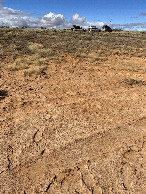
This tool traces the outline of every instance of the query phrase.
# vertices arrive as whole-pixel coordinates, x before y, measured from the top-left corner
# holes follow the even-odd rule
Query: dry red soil
[[[146,193],[146,141],[146,58],[132,58],[127,59],[111,57],[108,61],[101,63],[97,63],[89,61],[77,60],[72,57],[68,57],[68,61],[59,63],[49,62],[49,67],[45,75],[40,75],[24,76],[23,71],[9,72],[1,69],[0,104],[0,193],[36,194],[39,193],[62,194],[110,194],[114,193],[123,194],[142,194]],[[133,65],[131,69],[129,63]],[[120,66],[122,60],[123,66]],[[122,68],[126,66],[127,63],[127,68]]]

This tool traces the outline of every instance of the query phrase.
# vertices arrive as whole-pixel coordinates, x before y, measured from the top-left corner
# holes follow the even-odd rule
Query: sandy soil
[[[76,60],[69,56],[67,62],[57,63],[49,62],[49,67],[45,75],[41,76],[40,75],[24,76],[23,71],[13,72],[1,71],[0,104],[0,193],[17,193],[28,194],[39,193],[62,194],[101,194],[103,193],[108,194],[113,193],[142,194],[146,193],[146,179],[145,175],[146,171],[146,73],[143,69],[146,64],[146,59],[132,59],[112,58],[107,62],[100,64],[88,61]],[[130,65],[125,68],[125,64],[131,64],[133,62],[138,69],[131,69]],[[123,66],[119,65],[121,61],[123,61]]]

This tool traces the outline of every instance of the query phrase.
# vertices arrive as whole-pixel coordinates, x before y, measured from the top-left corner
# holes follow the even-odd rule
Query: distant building
[[[74,27],[70,29],[74,31],[82,30],[82,27],[75,25],[72,26]]]
[[[46,27],[42,27],[41,25],[41,29],[46,29]]]
[[[102,31],[105,31],[112,32],[112,30],[108,25],[104,25],[102,28]]]
[[[95,26],[89,26],[88,30],[90,31],[88,32],[94,31],[99,32],[100,30]]]

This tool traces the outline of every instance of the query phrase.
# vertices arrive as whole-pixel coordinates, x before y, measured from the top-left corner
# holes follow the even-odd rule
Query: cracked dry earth
[[[108,194],[113,193],[142,194],[146,193],[146,141],[146,76],[145,72],[141,69],[134,71],[126,69],[115,68],[108,66],[104,66],[89,62],[75,61],[75,58],[73,63],[70,61],[61,64],[49,63],[49,67],[45,76],[34,75],[30,76],[24,76],[23,71],[13,72],[1,71],[0,106],[0,193],[36,194],[39,193],[62,194],[68,194],[72,193],[77,194]],[[143,61],[143,68],[146,64],[145,61]]]

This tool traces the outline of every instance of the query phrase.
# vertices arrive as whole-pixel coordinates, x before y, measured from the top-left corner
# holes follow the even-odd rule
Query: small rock
[[[94,187],[94,180],[92,175],[88,172],[84,172],[83,175],[83,180],[87,187],[90,188]]]
[[[38,143],[42,138],[42,132],[40,131],[36,134],[35,138],[35,142]]]
[[[86,165],[81,168],[82,178],[84,183],[89,189],[93,188],[95,184],[94,181],[93,175],[89,172],[88,168]]]
[[[41,141],[43,134],[44,128],[40,128],[42,129],[39,129],[36,133],[34,137],[35,138],[35,142],[38,143],[40,141]]]
[[[95,188],[94,186],[93,193],[94,194],[102,194],[102,188],[98,186],[96,186]]]

